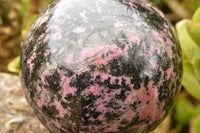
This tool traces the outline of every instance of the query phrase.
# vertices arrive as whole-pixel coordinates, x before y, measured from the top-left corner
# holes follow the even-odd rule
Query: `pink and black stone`
[[[93,133],[97,132],[102,133],[106,132],[113,133],[147,132],[152,130],[158,126],[170,110],[179,91],[182,75],[182,60],[181,49],[173,29],[162,13],[153,5],[147,1],[143,0],[62,0],[55,1],[44,10],[35,21],[28,33],[22,51],[20,69],[21,81],[27,100],[42,123],[53,133]]]

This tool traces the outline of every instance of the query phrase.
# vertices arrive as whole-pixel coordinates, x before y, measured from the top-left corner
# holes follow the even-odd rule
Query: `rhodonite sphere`
[[[173,105],[175,99],[179,91],[182,75],[182,58],[180,46],[178,42],[173,28],[160,11],[156,7],[146,0],[61,0],[52,2],[38,17],[29,30],[24,43],[21,56],[20,73],[21,81],[25,96],[28,102],[32,107],[36,115],[49,131],[56,133],[116,133],[147,132],[152,130],[161,123]]]

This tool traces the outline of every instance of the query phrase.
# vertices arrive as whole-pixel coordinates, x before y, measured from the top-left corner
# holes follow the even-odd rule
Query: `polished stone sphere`
[[[181,49],[174,30],[161,11],[149,2],[145,0],[57,0],[50,4],[37,18],[29,30],[24,43],[21,56],[20,73],[21,81],[26,98],[37,116],[47,129],[53,133],[126,133],[147,132],[156,128],[166,116],[173,105],[180,88],[182,73],[182,60]]]

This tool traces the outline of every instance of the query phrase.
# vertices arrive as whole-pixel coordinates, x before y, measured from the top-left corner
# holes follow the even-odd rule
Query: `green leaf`
[[[162,0],[161,0],[150,0],[151,2],[158,6],[164,3],[163,2]]]
[[[188,24],[187,31],[188,29],[188,32],[193,40],[194,40],[199,47],[200,47],[200,23],[192,23]]]
[[[22,20],[24,18],[26,13],[28,12],[30,3],[30,0],[22,0],[19,12],[19,14]]]
[[[195,119],[195,127],[196,133],[200,133],[200,115],[198,115]]]
[[[194,23],[200,23],[200,6],[195,12],[193,16],[192,21]]]
[[[183,60],[185,60],[189,61],[187,57],[184,52],[182,52],[182,56]]]
[[[20,65],[20,56],[17,57],[8,64],[8,67],[7,67],[10,72],[19,73]]]
[[[192,64],[188,61],[184,61],[183,63],[184,67],[183,78],[182,83],[185,89],[194,97],[198,100],[200,101],[200,83],[196,77],[195,74]]]
[[[191,37],[189,33],[188,32],[187,28],[188,26],[191,22],[190,20],[183,20],[179,22],[178,22],[176,26],[177,32],[178,32],[178,36],[182,49],[182,50],[190,61],[193,63],[196,59],[200,58],[200,48],[196,43]]]
[[[198,106],[195,106],[194,113],[194,115],[199,115],[200,113],[200,105],[196,105]]]
[[[199,81],[200,81],[200,59],[196,59],[198,60],[195,60],[194,64],[194,68],[195,74]]]
[[[191,4],[190,8],[192,12],[195,12],[200,6],[200,1],[198,0],[190,0],[190,6]],[[186,1],[186,3],[187,3],[187,2]]]
[[[179,99],[176,104],[174,109],[175,109],[174,117],[175,119],[178,123],[179,124],[182,126],[183,126],[190,123],[190,121],[194,113],[193,107],[190,103],[188,99],[182,99],[184,98],[180,99]]]

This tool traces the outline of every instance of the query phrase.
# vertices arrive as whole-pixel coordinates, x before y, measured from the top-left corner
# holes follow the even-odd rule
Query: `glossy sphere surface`
[[[41,121],[48,129],[54,133],[60,133],[64,132],[68,133],[123,132],[146,132],[152,130],[162,121],[169,111],[179,90],[182,74],[182,60],[180,47],[172,28],[162,13],[154,6],[150,3],[144,0],[61,0],[54,2],[48,6],[46,10],[41,13],[28,32],[23,48],[21,59],[21,82],[28,102],[32,107],[35,113]]]

